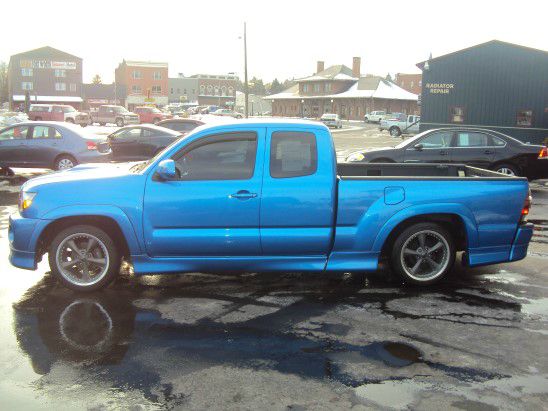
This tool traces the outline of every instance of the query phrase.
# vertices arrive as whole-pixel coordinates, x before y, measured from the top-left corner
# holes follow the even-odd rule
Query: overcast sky
[[[12,54],[48,45],[81,57],[84,61],[84,83],[98,73],[105,83],[112,82],[114,69],[122,59],[135,60],[168,61],[171,77],[181,72],[187,75],[199,73],[220,74],[235,72],[243,79],[243,22],[247,21],[249,77],[256,76],[268,81],[310,75],[315,71],[316,60],[324,60],[326,65],[343,64],[351,67],[353,55],[362,57],[362,73],[382,74],[401,72],[419,72],[414,64],[427,58],[430,52],[434,57],[493,39],[498,39],[548,51],[548,34],[546,23],[548,4],[547,0],[509,1],[454,0],[450,1],[335,1],[267,0],[245,1],[234,0],[162,1],[120,0],[66,1],[2,0],[2,40],[0,44],[0,60],[8,61]]]

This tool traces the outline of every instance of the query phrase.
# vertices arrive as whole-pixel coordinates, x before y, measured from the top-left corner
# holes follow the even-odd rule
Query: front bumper
[[[41,220],[22,217],[19,213],[10,215],[9,220],[8,237],[10,249],[9,260],[12,265],[19,268],[33,270],[37,269],[36,252],[35,248],[37,236],[37,231],[41,232],[40,228],[46,220]]]

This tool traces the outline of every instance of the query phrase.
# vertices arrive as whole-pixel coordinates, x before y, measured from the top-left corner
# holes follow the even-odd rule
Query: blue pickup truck
[[[328,128],[319,123],[303,121],[250,120],[214,126],[200,126],[146,162],[118,164],[84,165],[29,180],[21,187],[19,212],[11,216],[9,225],[10,261],[15,266],[32,270],[47,252],[52,271],[63,284],[75,290],[95,290],[105,286],[117,276],[123,259],[131,264],[136,274],[180,272],[265,271],[361,272],[376,270],[382,258],[407,282],[426,285],[439,281],[450,271],[457,252],[463,251],[463,263],[473,266],[519,260],[525,257],[533,228],[526,220],[531,201],[527,180],[462,165],[418,164],[337,164],[333,142]]]

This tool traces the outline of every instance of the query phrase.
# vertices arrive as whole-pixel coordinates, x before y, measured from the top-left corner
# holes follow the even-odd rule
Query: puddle
[[[534,219],[529,220],[529,222],[533,223],[534,227],[533,236],[531,240],[533,242],[545,244],[548,244],[548,220]]]

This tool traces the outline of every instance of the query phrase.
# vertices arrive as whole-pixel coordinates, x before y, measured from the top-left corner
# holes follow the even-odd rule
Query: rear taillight
[[[526,197],[524,205],[522,209],[520,222],[525,222],[527,217],[529,214],[532,203],[532,196],[530,188],[529,187],[528,192],[527,197]]]
[[[90,150],[97,150],[97,144],[94,142],[92,142],[88,141],[87,143],[86,141],[87,147],[87,149]]]
[[[548,158],[548,149],[547,147],[543,147],[540,151],[538,157],[539,159]]]

